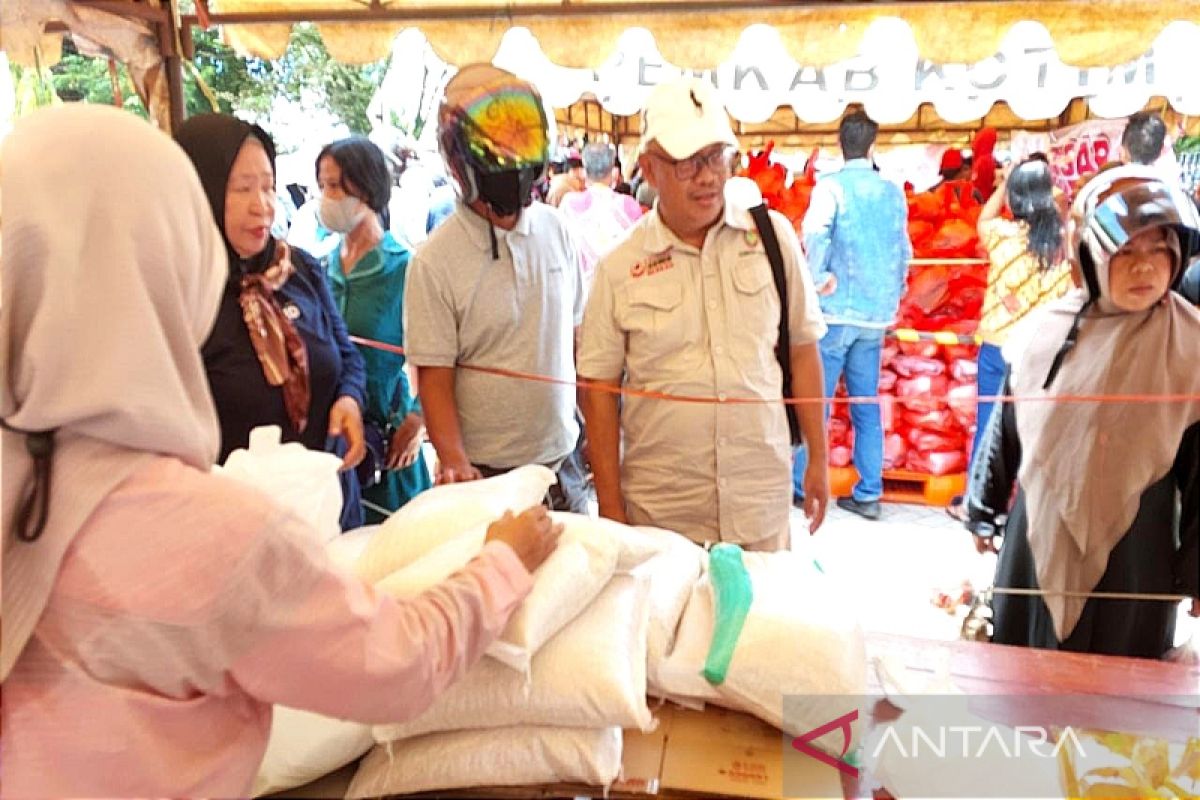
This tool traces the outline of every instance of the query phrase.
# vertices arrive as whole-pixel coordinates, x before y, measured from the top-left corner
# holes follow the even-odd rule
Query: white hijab
[[[2,304],[0,310],[0,419],[24,431],[55,431],[46,527],[34,542],[18,540],[15,527],[16,510],[35,487],[34,462],[27,450],[28,437],[5,430],[2,437],[3,467],[3,620],[0,679],[7,677],[45,608],[64,555],[87,518],[114,488],[154,455],[173,456],[206,471],[218,452],[219,428],[198,349],[212,327],[227,272],[226,253],[201,185],[185,153],[168,137],[127,112],[105,107],[71,105],[39,112],[19,122],[0,150],[0,192],[8,201],[0,215]]]

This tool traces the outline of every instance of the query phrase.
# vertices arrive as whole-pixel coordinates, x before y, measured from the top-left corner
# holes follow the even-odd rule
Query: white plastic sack
[[[527,673],[532,659],[544,645],[593,602],[614,575],[621,549],[619,540],[597,529],[588,518],[574,515],[576,519],[568,520],[555,550],[535,572],[533,589],[510,619],[504,631],[488,649],[487,654],[513,669]]]
[[[503,632],[487,650],[488,655],[521,672],[528,672],[531,660],[540,648],[592,602],[612,577],[618,559],[619,541],[607,533],[598,531],[585,516],[569,520],[556,549],[535,573],[532,590],[512,616]],[[414,596],[439,583],[463,567],[478,554],[486,539],[487,524],[457,535],[376,584],[379,590],[400,599]]]
[[[585,612],[547,643],[533,659],[530,683],[521,674],[486,657],[435,700],[429,711],[402,724],[374,726],[373,733],[377,741],[386,742],[440,731],[525,725],[553,725],[587,727],[615,726],[651,730],[654,723],[645,698],[645,647],[648,609],[646,582],[631,576],[616,576]]]
[[[753,583],[754,598],[732,658],[725,683],[713,688],[701,674],[711,641],[714,617],[712,595],[707,574],[697,583],[683,616],[674,649],[658,671],[658,685],[669,696],[703,700],[750,713],[790,734],[801,735],[845,712],[845,696],[862,697],[866,692],[866,659],[864,638],[858,622],[856,603],[849,586],[820,572],[809,555],[786,551],[770,553],[744,553],[744,563]],[[783,696],[798,696],[787,719],[783,716]]]
[[[528,465],[490,479],[438,486],[421,493],[386,520],[361,557],[356,570],[362,579],[373,584],[415,561],[438,545],[464,532],[496,520],[509,510],[517,513],[542,501],[557,478],[550,469],[538,465]]]
[[[380,525],[369,525],[343,533],[328,542],[325,547],[326,553],[332,563],[337,567],[345,571],[353,572],[358,561],[370,540],[379,530]]]
[[[660,544],[661,552],[632,571],[633,575],[645,578],[650,584],[650,609],[647,640],[647,671],[648,693],[658,698],[667,695],[659,686],[658,670],[669,654],[675,642],[676,632],[694,587],[702,574],[707,555],[703,548],[677,533],[653,528],[639,528],[639,532]]]
[[[309,783],[342,767],[366,753],[374,743],[369,725],[344,721],[282,706],[275,706],[268,745],[253,786],[252,795],[256,797],[289,789]]]
[[[281,429],[277,426],[264,426],[251,430],[248,449],[239,449],[231,452],[219,473],[261,490],[279,505],[291,511],[311,525],[322,543],[330,541],[341,533],[340,520],[343,498],[338,472],[342,460],[329,453],[310,450],[295,442],[281,444]]]
[[[612,538],[619,545],[619,554],[616,568],[619,573],[627,573],[662,552],[666,546],[666,539],[657,534],[670,533],[656,528],[634,527],[603,518],[568,512],[553,511],[549,514],[553,520],[564,525],[564,532],[579,530],[586,528],[593,532],[595,536]]]
[[[412,563],[396,571],[376,584],[377,589],[397,599],[411,598],[440,583],[467,565],[480,551],[484,545],[488,526],[485,524],[459,534],[439,544]]]
[[[559,727],[522,727],[482,731],[469,731],[435,734],[401,742],[378,745],[365,757],[349,787],[347,799],[379,797],[428,791],[494,786],[527,786],[565,782],[607,787],[617,778],[621,767],[623,740],[620,728],[582,729]]]

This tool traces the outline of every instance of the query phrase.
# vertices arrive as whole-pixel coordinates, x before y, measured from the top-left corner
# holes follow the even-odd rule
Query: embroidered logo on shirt
[[[745,241],[748,246],[753,247],[757,245],[760,239],[758,232],[754,230],[747,230],[744,234]]]
[[[301,317],[301,312],[298,306],[293,303],[288,303],[282,307],[283,314],[290,320],[295,321]]]
[[[648,275],[653,275],[673,268],[674,264],[671,256],[670,249],[657,255],[646,261],[636,263],[630,269],[630,277],[635,279]]]

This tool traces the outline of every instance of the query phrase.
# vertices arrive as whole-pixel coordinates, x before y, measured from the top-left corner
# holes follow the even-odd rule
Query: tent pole
[[[185,106],[182,76],[182,64],[179,49],[176,45],[178,30],[175,25],[179,17],[176,5],[178,0],[166,0],[167,19],[157,24],[160,51],[162,55],[169,99],[169,109],[170,133],[174,134],[185,121]]]

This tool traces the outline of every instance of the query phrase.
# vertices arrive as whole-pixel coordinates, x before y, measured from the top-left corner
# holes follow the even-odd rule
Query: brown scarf
[[[273,294],[283,286],[294,272],[287,245],[281,241],[276,241],[274,261],[261,273],[247,273],[241,280],[239,300],[251,341],[269,385],[282,387],[287,414],[296,431],[301,434],[306,428],[310,402],[310,388],[307,356],[304,343]]]

